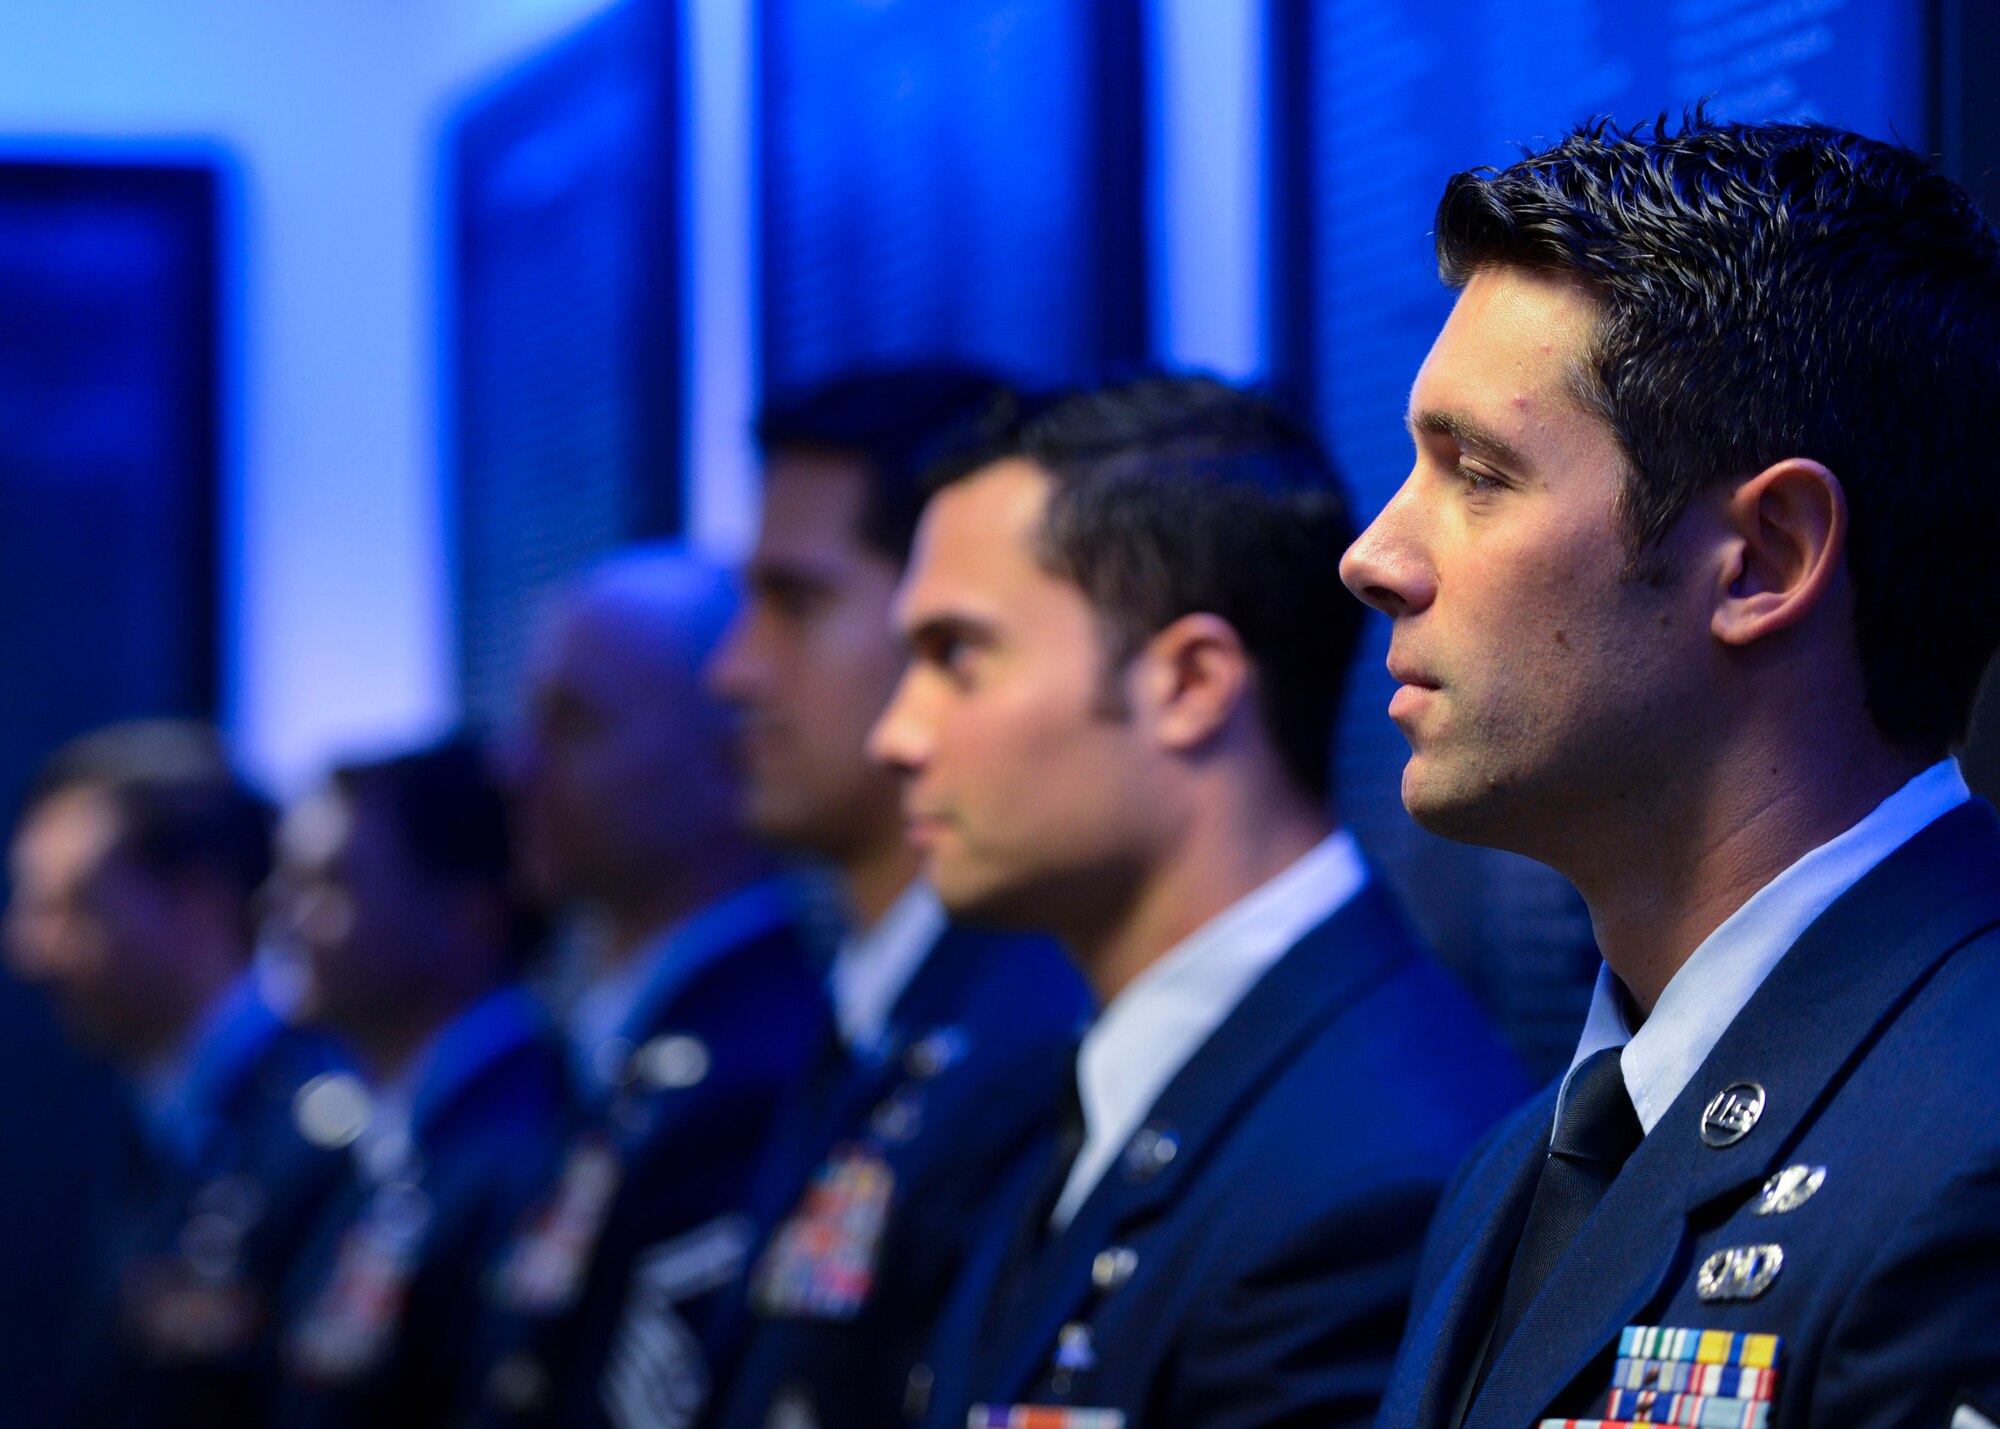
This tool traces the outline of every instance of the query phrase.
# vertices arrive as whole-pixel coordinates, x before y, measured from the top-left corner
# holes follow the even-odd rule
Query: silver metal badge
[[[1702,1263],[1697,1274],[1697,1294],[1705,1302],[1752,1300],[1763,1294],[1775,1280],[1782,1269],[1784,1258],[1783,1249],[1775,1244],[1732,1247],[1715,1252]]]
[[[310,1144],[325,1150],[340,1150],[352,1144],[368,1126],[373,1114],[373,1096],[360,1078],[346,1072],[328,1072],[315,1077],[304,1084],[294,1096],[292,1108],[296,1129]]]
[[[1128,1180],[1142,1182],[1150,1180],[1173,1161],[1178,1152],[1179,1138],[1175,1132],[1163,1126],[1148,1126],[1137,1133],[1127,1147],[1124,1159]]]
[[[709,1073],[711,1062],[710,1051],[700,1038],[682,1034],[663,1034],[648,1041],[639,1051],[636,1058],[640,1074],[650,1087],[660,1090],[678,1090],[698,1085]]]
[[[1701,1134],[1706,1145],[1718,1148],[1730,1146],[1741,1140],[1754,1128],[1766,1107],[1766,1093],[1761,1085],[1751,1082],[1739,1082],[1725,1088],[1715,1096],[1704,1111]]]
[[[1139,1257],[1133,1247],[1120,1245],[1107,1248],[1097,1254],[1092,1263],[1092,1283],[1098,1291],[1106,1293],[1119,1289],[1131,1279],[1138,1267]]]
[[[904,1068],[910,1076],[920,1079],[928,1079],[938,1076],[961,1060],[970,1046],[970,1039],[961,1028],[945,1027],[934,1031],[910,1045],[904,1053]]]
[[[1059,1331],[1055,1362],[1058,1367],[1073,1373],[1088,1372],[1096,1367],[1097,1361],[1091,1328],[1082,1322],[1072,1321],[1062,1326]]]
[[[877,1105],[870,1115],[870,1130],[880,1141],[890,1144],[907,1143],[916,1137],[922,1128],[923,1120],[924,1098],[920,1088],[906,1085]]]
[[[1826,1167],[1797,1164],[1785,1168],[1771,1177],[1765,1182],[1753,1207],[1754,1213],[1761,1216],[1786,1213],[1797,1209],[1811,1199],[1825,1181]]]

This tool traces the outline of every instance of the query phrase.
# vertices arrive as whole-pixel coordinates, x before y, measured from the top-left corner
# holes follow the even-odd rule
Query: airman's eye
[[[1503,484],[1500,479],[1491,474],[1460,461],[1454,465],[1454,473],[1463,484],[1468,494],[1479,494],[1499,489]]]
[[[946,670],[955,672],[963,669],[968,662],[971,651],[970,643],[958,635],[947,634],[939,636],[932,654],[935,663]]]

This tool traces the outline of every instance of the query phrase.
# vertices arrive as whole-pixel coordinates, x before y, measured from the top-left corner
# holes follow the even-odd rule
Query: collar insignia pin
[[[1766,1092],[1762,1086],[1753,1082],[1739,1082],[1730,1085],[1717,1094],[1704,1111],[1701,1130],[1702,1139],[1708,1146],[1718,1148],[1730,1146],[1742,1140],[1756,1125],[1766,1107]]]
[[[1763,1294],[1780,1274],[1784,1260],[1783,1248],[1774,1244],[1732,1247],[1717,1251],[1705,1260],[1698,1270],[1696,1288],[1700,1299],[1706,1302],[1752,1300]]]
[[[1754,1213],[1761,1216],[1786,1213],[1797,1209],[1813,1197],[1823,1184],[1826,1174],[1826,1167],[1797,1164],[1785,1168],[1771,1177],[1765,1182],[1753,1207]]]
[[[645,1082],[656,1090],[677,1090],[696,1086],[708,1076],[712,1060],[708,1047],[700,1038],[684,1034],[668,1033],[651,1038],[637,1053],[636,1059]]]
[[[1137,1133],[1125,1149],[1126,1176],[1133,1182],[1149,1182],[1176,1158],[1180,1142],[1177,1133],[1165,1126],[1148,1126]]]
[[[1092,1263],[1092,1282],[1096,1289],[1104,1294],[1115,1291],[1127,1283],[1136,1272],[1139,1261],[1138,1253],[1130,1246],[1119,1245],[1106,1248],[1097,1254]]]

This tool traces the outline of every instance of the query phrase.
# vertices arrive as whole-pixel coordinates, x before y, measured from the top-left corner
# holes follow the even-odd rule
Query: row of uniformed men
[[[1202,379],[1157,380],[1028,404],[981,375],[924,369],[853,377],[765,414],[765,515],[741,604],[724,575],[672,550],[626,552],[563,591],[536,632],[521,730],[505,752],[507,797],[469,743],[342,767],[279,826],[275,877],[262,879],[258,807],[202,732],[158,724],[101,731],[51,759],[15,837],[11,957],[132,1073],[136,1153],[94,1270],[105,1332],[79,1423],[794,1425],[963,1420],[972,1401],[1072,1395],[1114,1373],[1147,1400],[1166,1384],[1226,1402],[1252,1380],[1358,1422],[1369,1415],[1428,1208],[1459,1152],[1525,1089],[1462,995],[1427,964],[1326,812],[1327,731],[1360,618],[1325,557],[1352,536],[1345,499],[1311,436],[1265,399]],[[935,762],[927,713],[1013,661],[1043,729]],[[555,1030],[525,979],[537,932],[509,889],[518,868],[542,899],[586,914]],[[1321,1310],[1244,1360],[1238,1283],[1267,1274],[1325,1288]],[[1344,1347],[1284,1389],[1294,1335]],[[824,864],[829,900],[774,862],[780,849]],[[917,568],[906,572],[930,471],[940,493]],[[265,947],[251,964],[246,892],[262,884]],[[1075,548],[1042,558],[1037,532],[1062,520]],[[1389,1185],[1352,1185],[1356,1166],[1394,1165]],[[1343,1249],[1365,1207],[1370,1243],[1358,1260]]]
[[[1440,265],[1463,291],[1411,394],[1412,475],[1363,535],[1313,439],[1271,402],[1212,380],[1151,378],[1030,402],[939,372],[853,380],[766,416],[767,505],[740,612],[715,574],[659,554],[616,561],[573,590],[542,631],[515,781],[520,854],[545,894],[592,909],[599,933],[559,1051],[519,988],[494,797],[462,747],[346,769],[287,821],[276,905],[301,962],[304,1012],[345,1034],[367,1086],[274,1052],[293,1039],[242,990],[151,1050],[141,1098],[181,1186],[166,1235],[138,1231],[120,1268],[143,1417],[269,1381],[284,1423],[1026,1426],[1367,1424],[1501,1429],[1541,1418],[1747,1425],[1990,1424],[2000,1375],[2000,1139],[1987,1112],[2000,1067],[2000,825],[1947,758],[2000,636],[2000,596],[1977,564],[2000,540],[2000,488],[1979,476],[1980,419],[2000,398],[2000,238],[1916,156],[1832,130],[1694,119],[1678,134],[1587,127],[1503,172],[1459,175],[1439,212]],[[1390,618],[1408,808],[1431,828],[1545,858],[1585,893],[1607,962],[1572,1071],[1457,1163],[1525,1091],[1473,1008],[1414,945],[1328,808],[1331,720],[1360,619],[1339,580]],[[110,877],[64,901],[62,851],[110,848],[124,873],[180,867],[187,844],[108,778],[50,777],[15,845],[22,900],[15,955],[88,1004]],[[239,1107],[270,1104],[343,1168],[311,1231],[292,1239]],[[846,916],[825,976],[767,860],[774,845],[820,857]],[[174,900],[121,889],[154,933],[203,925],[198,876]],[[259,1247],[303,1251],[259,1299]],[[165,985],[134,981],[127,998],[159,1012]]]

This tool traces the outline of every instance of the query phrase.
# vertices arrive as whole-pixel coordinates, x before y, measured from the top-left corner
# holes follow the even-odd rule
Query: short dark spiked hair
[[[1203,376],[1148,375],[1088,390],[1029,400],[1013,422],[996,426],[939,461],[929,479],[934,490],[1009,457],[1029,460],[1053,480],[1038,553],[1046,569],[1080,587],[1099,617],[1113,667],[1122,667],[1152,635],[1185,615],[1213,613],[1234,628],[1256,668],[1260,715],[1288,776],[1315,800],[1330,792],[1333,722],[1364,617],[1337,575],[1339,556],[1355,536],[1350,500],[1319,439],[1277,396]]]
[[[2000,588],[1986,563],[2000,546],[2000,484],[1983,473],[1990,440],[1982,426],[2000,406],[2000,240],[1963,190],[1910,151],[1821,125],[1717,123],[1696,110],[1672,133],[1667,119],[1624,130],[1598,120],[1503,170],[1460,173],[1449,182],[1436,215],[1440,274],[1453,286],[1494,265],[1578,274],[1597,293],[1601,314],[1578,383],[1630,457],[1623,503],[1634,578],[1666,579],[1659,544],[1701,491],[1795,456],[1822,461],[1840,479],[1851,511],[1848,560],[1868,709],[1880,733],[1894,745],[1939,754],[1965,737],[1980,679],[2000,640]]]
[[[766,455],[787,450],[827,453],[855,460],[865,474],[866,485],[858,535],[865,545],[900,569],[906,564],[924,499],[923,472],[940,445],[955,440],[962,430],[978,428],[1011,403],[1008,384],[992,373],[968,367],[936,364],[854,371],[812,387],[781,394],[764,407],[756,422],[756,439]]]

